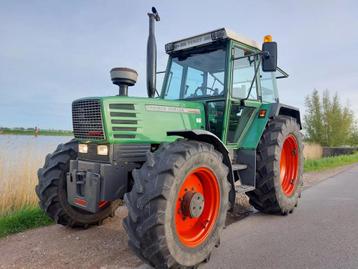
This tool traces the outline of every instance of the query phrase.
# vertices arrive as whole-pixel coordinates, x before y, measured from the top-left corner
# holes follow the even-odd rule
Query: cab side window
[[[261,83],[262,101],[265,102],[272,103],[277,102],[278,98],[277,94],[277,90],[275,72],[261,72],[260,79]]]
[[[252,52],[241,48],[234,48],[234,57],[239,59],[234,60],[233,67],[232,93],[232,97],[242,99],[248,98],[249,99],[257,99],[257,88],[256,81],[253,81],[257,67],[258,61],[258,56],[247,56],[253,53]]]

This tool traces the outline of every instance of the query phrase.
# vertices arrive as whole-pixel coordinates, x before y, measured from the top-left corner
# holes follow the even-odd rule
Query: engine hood
[[[100,143],[107,142],[114,144],[145,143],[158,144],[164,142],[171,142],[178,138],[166,135],[168,131],[200,129],[205,129],[205,113],[203,104],[198,102],[165,100],[157,98],[127,97],[125,96],[114,96],[112,97],[85,98],[74,101],[74,104],[79,101],[92,100],[98,100],[100,104],[101,108],[103,131],[103,139],[92,141]]]

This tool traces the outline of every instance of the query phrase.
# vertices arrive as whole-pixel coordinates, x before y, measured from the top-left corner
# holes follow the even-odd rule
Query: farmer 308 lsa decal
[[[124,200],[128,210],[128,215],[123,222],[129,238],[129,245],[140,258],[155,267],[162,268],[193,267],[208,259],[213,248],[218,245],[228,210],[234,207],[236,193],[246,193],[251,204],[261,212],[284,215],[292,212],[297,205],[301,193],[303,163],[300,113],[298,109],[279,103],[276,80],[288,75],[277,67],[277,45],[270,36],[266,36],[262,45],[234,33],[224,28],[166,44],[165,48],[169,58],[161,91],[156,88],[156,46],[154,32],[155,22],[160,20],[155,8],[149,15],[149,35],[147,47],[147,86],[148,98],[128,97],[128,91],[137,81],[137,72],[128,68],[112,68],[111,73],[112,82],[119,86],[119,95],[114,96],[82,98],[73,102],[72,109],[74,139],[67,143],[59,145],[54,153],[48,155],[43,168],[38,170],[39,182],[36,189],[42,209],[57,223],[72,227],[87,227],[93,224],[99,224],[108,217],[113,216],[120,200]]]

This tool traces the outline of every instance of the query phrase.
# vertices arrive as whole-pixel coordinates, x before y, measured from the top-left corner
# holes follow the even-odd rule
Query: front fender
[[[216,150],[220,152],[223,156],[223,161],[225,165],[229,168],[228,179],[232,188],[229,195],[229,200],[233,206],[235,202],[235,196],[236,196],[234,183],[234,179],[231,159],[229,151],[223,142],[214,134],[208,131],[200,129],[195,129],[191,130],[186,130],[168,131],[167,134],[169,136],[178,136],[192,140],[200,141],[208,143],[213,145]]]

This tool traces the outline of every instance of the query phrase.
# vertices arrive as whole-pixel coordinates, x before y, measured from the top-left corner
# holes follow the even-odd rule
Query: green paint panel
[[[259,110],[264,109],[266,110],[266,115],[263,119],[258,117],[258,112],[256,113],[255,118],[251,124],[251,125],[245,135],[241,141],[239,146],[240,148],[251,149],[256,149],[269,119],[270,110],[271,108],[271,104],[262,104]]]
[[[104,128],[107,142],[115,144],[126,143],[150,143],[155,144],[165,142],[173,142],[177,137],[171,137],[167,136],[167,131],[198,129],[205,129],[205,115],[203,103],[183,101],[175,101],[152,98],[113,96],[115,97],[101,97]]]

